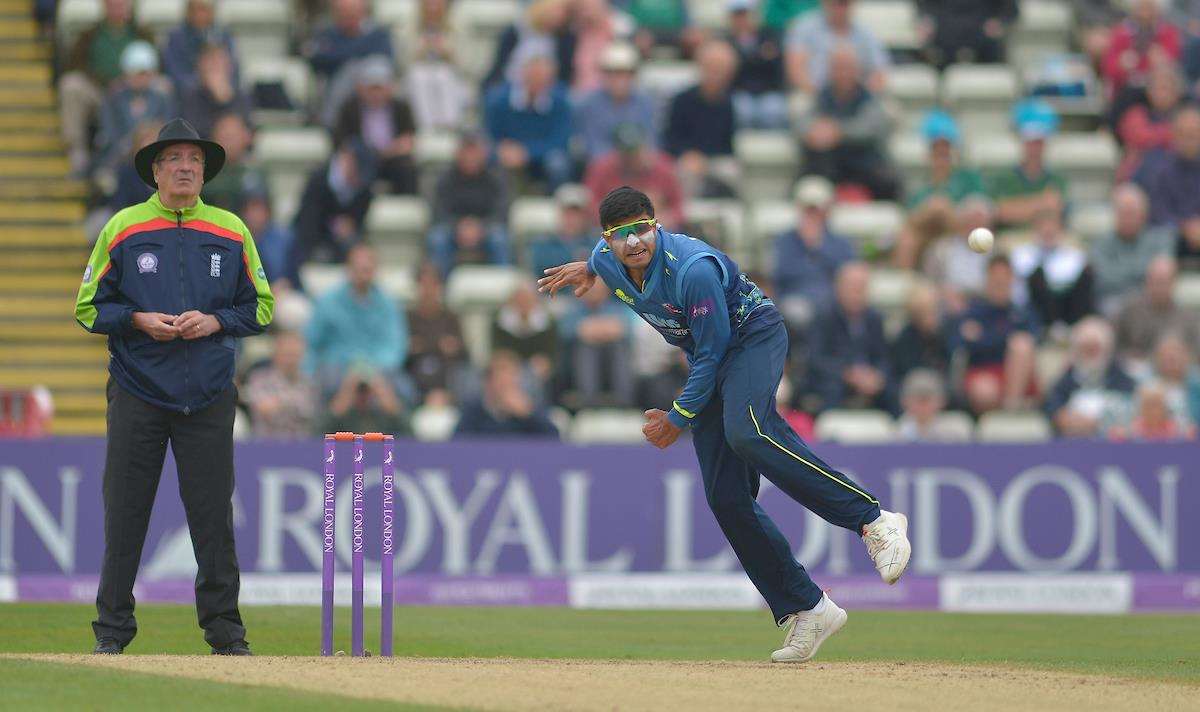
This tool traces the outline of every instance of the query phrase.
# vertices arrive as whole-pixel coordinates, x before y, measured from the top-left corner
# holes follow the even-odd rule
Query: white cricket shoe
[[[863,528],[862,538],[877,570],[884,582],[890,585],[895,583],[905,571],[910,559],[912,548],[907,536],[907,518],[904,514],[885,511],[881,510],[880,517]]]
[[[784,621],[786,632],[783,647],[773,652],[770,659],[774,662],[789,663],[803,663],[813,658],[824,641],[840,630],[847,620],[848,616],[846,612],[835,604],[828,596],[823,594],[821,602],[812,610],[799,612],[786,617]]]

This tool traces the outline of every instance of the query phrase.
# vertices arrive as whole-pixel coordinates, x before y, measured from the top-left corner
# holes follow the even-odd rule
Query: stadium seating
[[[579,411],[573,419],[569,433],[569,439],[573,442],[579,444],[612,443],[635,443],[645,441],[641,429],[645,421],[641,412],[636,410],[600,409]]]
[[[977,427],[976,436],[979,441],[995,443],[1042,442],[1050,440],[1053,435],[1052,427],[1043,414],[1037,411],[995,411],[984,414],[980,419]]]
[[[854,5],[854,22],[866,29],[877,37],[884,45],[893,50],[913,50],[917,48],[917,14],[915,4],[909,0],[872,0],[865,2],[859,2]]]
[[[368,239],[384,253],[412,265],[420,258],[430,220],[430,210],[427,202],[420,197],[400,195],[380,195],[373,198],[366,217],[365,230]]]
[[[1064,175],[1068,181],[1069,199],[1073,201],[1106,201],[1112,190],[1114,172],[1120,160],[1118,148],[1115,141],[1110,135],[1102,133],[1063,133],[1052,137],[1047,141],[1046,156],[1047,164]]]
[[[1016,74],[1009,65],[984,65],[956,64],[945,69],[941,85],[941,98],[944,105],[958,116],[968,130],[1003,130],[1009,126],[1009,109],[1018,97],[1019,86]]]
[[[289,39],[289,3],[285,0],[220,0],[216,9],[216,21],[228,29],[234,37],[237,50],[244,63],[251,58],[273,58],[287,55]]]
[[[341,265],[310,263],[301,267],[300,276],[307,292],[314,300],[319,298],[330,289],[343,283],[346,278],[345,268]],[[411,302],[416,296],[416,284],[414,270],[408,267],[394,266],[381,266],[377,274],[377,282],[384,291],[401,303]]]
[[[149,29],[157,35],[161,35],[165,32],[181,23],[184,18],[186,0],[138,0],[135,6],[135,16],[138,22]]]
[[[421,441],[443,441],[449,439],[453,433],[459,418],[459,410],[451,406],[433,408],[422,405],[414,410],[411,421],[414,438]]]
[[[798,173],[799,164],[798,147],[795,137],[787,131],[742,130],[735,133],[734,144],[735,154],[744,172],[739,187],[742,199],[752,203],[764,200],[789,198]]]
[[[973,440],[975,425],[969,414],[959,411],[947,411],[939,414],[935,420],[934,427],[939,436],[939,441],[946,442],[964,443]]]
[[[818,415],[815,425],[815,435],[818,440],[838,442],[848,444],[864,444],[888,442],[895,437],[895,425],[891,417],[882,411],[866,410],[830,410]]]
[[[255,137],[254,154],[257,163],[266,172],[271,194],[290,193],[299,195],[311,170],[329,158],[331,150],[330,136],[324,129],[314,127],[296,128],[275,127],[261,129]]]

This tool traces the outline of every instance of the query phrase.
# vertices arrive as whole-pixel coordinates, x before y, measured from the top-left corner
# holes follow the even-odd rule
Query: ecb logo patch
[[[89,263],[85,268],[82,281],[86,284],[86,283],[90,282],[92,275],[92,267]]]
[[[220,277],[221,267],[221,255],[218,253],[213,253],[210,257],[210,276],[215,278]]]
[[[139,273],[157,273],[158,259],[153,253],[146,252],[141,254],[137,258],[137,265]]]

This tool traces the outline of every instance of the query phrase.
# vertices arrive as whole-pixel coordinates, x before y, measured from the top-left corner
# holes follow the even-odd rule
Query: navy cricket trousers
[[[718,523],[751,581],[767,602],[777,623],[788,615],[815,607],[823,593],[796,559],[787,540],[756,501],[762,474],[783,492],[830,523],[861,533],[862,527],[880,516],[879,502],[863,488],[818,458],[776,412],[775,393],[784,368],[788,347],[786,327],[781,323],[748,335],[728,351],[719,368],[715,395],[693,421],[693,443],[699,460],[707,501]]]

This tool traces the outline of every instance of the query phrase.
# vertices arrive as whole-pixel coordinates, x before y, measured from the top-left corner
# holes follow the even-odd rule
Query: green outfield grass
[[[852,612],[847,627],[821,649],[821,661],[915,661],[1002,665],[1165,680],[1200,685],[1200,616],[1135,615],[1125,616],[976,615],[927,612]],[[589,611],[549,608],[399,608],[396,613],[395,655],[402,656],[763,661],[781,639],[765,612]],[[51,604],[0,604],[0,653],[88,653],[93,643],[90,622],[95,612],[90,606]],[[318,650],[319,609],[312,607],[244,607],[243,612],[253,649],[260,655],[312,655]],[[145,605],[138,608],[140,634],[126,653],[208,653],[190,607]],[[366,625],[368,649],[378,650],[378,610],[368,610]],[[338,648],[348,649],[349,609],[338,609]]]

